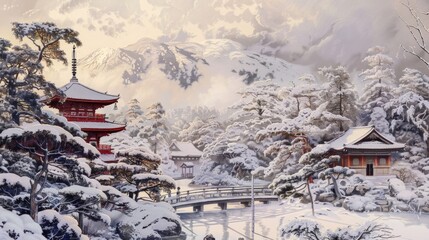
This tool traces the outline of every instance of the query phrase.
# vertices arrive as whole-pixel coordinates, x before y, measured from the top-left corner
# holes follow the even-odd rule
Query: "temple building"
[[[76,76],[76,68],[75,47],[73,47],[72,72],[72,77],[69,83],[59,89],[65,94],[65,100],[61,101],[60,96],[55,96],[46,104],[51,107],[59,110],[59,115],[64,116],[68,121],[77,125],[81,128],[81,130],[87,133],[86,141],[91,144],[97,147],[102,155],[101,158],[108,162],[114,160],[110,145],[104,145],[100,144],[100,138],[109,134],[121,131],[125,129],[125,125],[107,121],[105,114],[96,113],[96,110],[112,104],[116,104],[119,98],[119,95],[113,95],[97,91],[86,86],[80,83],[79,82]]]
[[[202,152],[195,147],[192,143],[188,142],[181,142],[175,141],[170,146],[170,159],[174,161],[175,165],[181,169],[181,176],[184,178],[192,178],[194,175],[194,168],[199,166],[199,160],[202,156]]]
[[[379,175],[389,175],[392,161],[392,153],[402,150],[405,146],[404,144],[398,143],[391,140],[376,130],[374,126],[365,126],[363,127],[357,127],[351,128],[342,135],[328,143],[331,154],[340,155],[341,159],[338,165],[354,169],[357,173],[368,176]]]

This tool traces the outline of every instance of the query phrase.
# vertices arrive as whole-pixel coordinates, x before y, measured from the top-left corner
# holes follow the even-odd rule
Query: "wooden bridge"
[[[250,206],[251,202],[251,187],[214,187],[210,188],[205,188],[180,192],[176,192],[176,195],[163,196],[163,200],[171,204],[174,209],[193,207],[193,212],[199,212],[203,211],[205,205],[212,204],[216,204],[223,210],[227,210],[227,203],[238,202],[246,206]],[[271,189],[259,186],[254,188],[254,200],[260,202],[267,203],[270,201],[278,201],[278,196],[274,195]]]

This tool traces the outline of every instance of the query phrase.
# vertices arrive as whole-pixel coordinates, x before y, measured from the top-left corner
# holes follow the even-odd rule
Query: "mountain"
[[[221,39],[208,40],[201,43],[186,43],[170,42],[166,43],[144,38],[131,45],[117,49],[99,49],[93,52],[79,61],[79,65],[82,71],[90,72],[92,76],[107,75],[111,72],[122,72],[121,78],[123,84],[127,85],[132,84],[137,84],[147,78],[151,71],[155,71],[161,74],[161,78],[165,78],[175,82],[185,89],[189,87],[196,82],[200,81],[214,73],[219,75],[234,76],[242,81],[246,84],[250,84],[255,81],[270,78],[282,82],[297,78],[300,74],[305,72],[306,68],[289,63],[281,59],[261,54],[257,52],[247,50],[240,44],[231,40]]]

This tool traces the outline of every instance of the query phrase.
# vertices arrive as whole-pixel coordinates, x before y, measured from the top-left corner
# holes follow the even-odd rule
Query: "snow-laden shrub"
[[[344,192],[346,196],[359,195],[363,196],[366,193],[372,189],[373,185],[374,184],[369,181],[365,180],[364,176],[359,174],[355,174],[357,175],[354,175],[349,178],[349,182],[346,182],[339,184],[339,188],[344,191]]]
[[[375,210],[379,207],[374,203],[373,198],[364,196],[349,196],[344,199],[343,206],[346,209],[352,211],[360,212],[369,211],[373,211]]]
[[[418,197],[417,196],[413,191],[408,190],[404,190],[400,192],[396,195],[396,197],[397,199],[406,203],[408,203],[412,200]]]
[[[0,239],[28,239],[39,240],[46,239],[42,234],[42,229],[37,223],[33,221],[29,215],[23,215],[19,216],[1,207],[0,208]]]
[[[121,215],[118,219],[114,219],[113,225],[116,223],[118,233],[122,239],[136,239],[159,240],[165,236],[175,236],[180,234],[182,230],[179,217],[174,213],[171,207],[166,207],[165,203],[156,203],[152,204],[138,204],[137,208],[128,215]]]
[[[242,181],[230,175],[226,172],[215,171],[219,168],[217,167],[216,167],[213,172],[206,172],[203,174],[198,175],[193,178],[193,183],[200,185],[209,185],[222,186],[226,186],[238,184],[242,183]]]
[[[392,229],[384,225],[373,223],[375,222],[368,222],[360,226],[356,227],[349,226],[326,231],[327,232],[322,232],[322,227],[317,223],[312,221],[295,219],[287,225],[282,227],[280,231],[280,236],[284,239],[288,239],[293,236],[297,237],[298,239],[307,240],[329,239],[336,240],[355,240],[366,239],[377,240],[395,238],[391,233]]]
[[[43,231],[43,234],[46,238],[54,240],[80,239],[82,232],[78,225],[78,223],[73,217],[59,214],[56,210],[45,210],[38,213],[38,221]]]
[[[390,195],[394,197],[400,192],[406,190],[404,182],[402,180],[395,178],[393,178],[388,180],[388,187]]]
[[[21,192],[25,192],[29,191],[31,187],[30,182],[30,178],[26,177],[21,177],[15,174],[11,173],[1,173],[0,176],[0,193],[3,195],[12,196],[20,194]]]

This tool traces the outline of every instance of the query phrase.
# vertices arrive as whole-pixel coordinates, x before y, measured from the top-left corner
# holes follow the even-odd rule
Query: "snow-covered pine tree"
[[[7,122],[12,122],[19,125],[21,116],[30,116],[39,119],[41,104],[37,90],[42,90],[45,96],[61,95],[53,84],[46,81],[42,75],[43,67],[42,62],[48,66],[52,65],[54,60],[67,63],[65,52],[60,49],[60,42],[72,43],[79,46],[82,44],[77,37],[78,33],[72,29],[64,28],[59,28],[55,24],[47,22],[43,23],[17,23],[13,23],[12,31],[17,38],[22,41],[27,38],[34,45],[35,49],[26,44],[14,46],[7,40],[0,38],[0,87],[5,90],[5,95],[2,99],[3,103],[10,111]],[[8,103],[6,106],[4,100]]]
[[[148,107],[148,111],[146,114],[147,119],[151,121],[149,125],[143,128],[139,133],[139,138],[147,138],[151,145],[154,153],[158,153],[157,152],[159,148],[168,148],[168,145],[161,143],[166,143],[165,139],[167,135],[167,129],[166,125],[165,112],[164,108],[161,103],[156,103]]]
[[[299,77],[297,83],[290,87],[284,87],[279,90],[279,95],[284,103],[284,110],[282,110],[284,117],[292,118],[297,116],[302,109],[308,108],[314,110],[320,103],[320,91],[323,89],[320,89],[320,84],[318,84],[314,75],[310,74],[304,74],[303,76]]]
[[[102,215],[100,215],[100,210],[101,202],[107,200],[107,196],[101,190],[91,187],[87,187],[76,185],[65,187],[59,190],[59,194],[63,197],[61,201],[61,205],[59,208],[59,213],[63,214],[67,214],[78,213],[78,225],[82,230],[83,233],[85,233],[84,228],[84,216],[91,220],[96,221],[103,221]]]
[[[87,143],[80,137],[73,137],[70,133],[59,127],[50,125],[40,124],[36,125],[27,125],[20,128],[9,128],[3,131],[0,135],[0,146],[13,151],[24,152],[28,153],[30,157],[34,160],[36,172],[30,183],[30,190],[29,194],[30,206],[30,214],[33,219],[37,220],[38,206],[45,199],[39,198],[52,170],[52,166],[61,164],[58,160],[66,154],[85,157],[92,159],[100,152],[91,145]]]
[[[231,184],[239,179],[248,179],[250,172],[260,166],[266,166],[271,159],[267,158],[263,153],[271,139],[267,138],[260,141],[256,139],[257,132],[264,129],[271,123],[280,121],[281,117],[281,108],[282,102],[278,94],[279,86],[270,80],[255,82],[239,92],[241,99],[230,107],[234,111],[229,120],[230,124],[226,128],[214,141],[206,145],[201,160],[201,171],[195,176],[194,181],[201,184]]]
[[[136,99],[134,98],[129,101],[128,106],[127,113],[126,111],[125,116],[126,122],[128,122],[139,117],[140,116],[144,114],[143,110],[141,109],[140,102]]]
[[[216,138],[218,136],[223,132],[223,128],[219,122],[213,119],[203,120],[197,117],[191,122],[190,122],[188,127],[180,131],[178,137],[180,141],[188,142],[192,142],[198,149],[203,150],[207,144],[213,142]]]
[[[372,120],[373,125],[379,125],[375,123],[376,119],[372,119],[371,116],[374,108],[379,107],[383,109],[385,104],[394,97],[395,76],[393,67],[394,63],[393,59],[386,54],[386,49],[380,46],[376,46],[369,49],[366,56],[361,62],[367,63],[369,68],[365,69],[360,75],[362,77],[364,85],[364,89],[359,100],[360,103],[363,109],[363,112],[360,117],[363,124],[367,124]],[[375,117],[379,117],[381,114],[377,114]],[[384,129],[376,129],[381,131]]]
[[[239,172],[243,173],[244,168],[238,169],[240,164],[234,160],[231,162],[230,160],[238,156],[252,156],[251,161],[256,160],[254,150],[249,149],[247,145],[240,143],[243,139],[247,139],[248,128],[243,122],[234,122],[224,130],[226,131],[222,133],[213,142],[207,145],[200,160],[201,164],[200,172],[194,177],[193,181],[198,184],[204,184],[227,185],[233,184],[237,179],[233,172],[234,167],[236,166],[235,174]],[[241,146],[243,151],[237,154],[232,154],[236,148]],[[253,170],[252,168],[246,170]],[[248,175],[251,172],[247,172]]]
[[[411,164],[413,168],[418,170],[426,174],[429,161],[429,93],[427,89],[429,85],[429,78],[417,70],[411,69],[406,69],[403,71],[404,75],[399,79],[400,87],[396,93],[397,97],[386,104],[385,108],[392,119],[391,129],[395,137],[406,144],[405,151],[401,153],[402,159]],[[401,169],[400,165],[396,164],[395,169]]]
[[[262,168],[264,174],[264,178],[273,178],[281,173],[292,174],[296,172],[304,166],[298,162],[302,155],[311,149],[309,145],[308,140],[305,136],[291,136],[292,141],[286,138],[280,141],[276,141],[265,150],[264,154],[269,157],[273,159],[266,168]]]
[[[282,198],[293,197],[301,197],[301,198],[305,196],[304,192],[307,190],[307,194],[312,207],[313,217],[314,215],[314,198],[311,192],[310,188],[310,184],[313,176],[329,168],[329,165],[333,162],[337,161],[337,156],[332,156],[328,158],[324,158],[321,160],[316,160],[316,158],[312,157],[312,153],[308,153],[303,155],[300,159],[300,164],[305,165],[299,171],[293,174],[279,174],[272,182],[268,187],[272,188],[274,193]]]
[[[358,108],[356,104],[356,100],[357,98],[356,93],[354,90],[354,86],[352,82],[349,74],[346,69],[342,66],[332,67],[323,67],[319,69],[319,73],[327,79],[327,83],[323,85],[321,93],[321,97],[324,102],[327,102],[326,111],[339,116],[349,118],[353,123],[356,118]],[[345,130],[350,126],[343,126],[343,121],[339,121],[338,124],[340,132]]]

